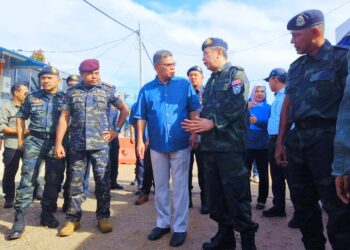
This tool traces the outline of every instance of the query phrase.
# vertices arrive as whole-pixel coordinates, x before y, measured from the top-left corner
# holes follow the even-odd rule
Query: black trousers
[[[286,190],[287,172],[287,168],[285,167],[278,166],[275,161],[274,156],[276,145],[276,141],[272,139],[269,140],[268,149],[268,158],[270,165],[270,172],[272,184],[273,202],[273,206],[277,209],[281,211],[285,211],[285,198]]]
[[[327,229],[328,237],[331,245],[334,250],[340,250],[349,249],[350,229],[350,208],[340,201],[336,194],[334,177],[331,175],[333,158],[333,144],[335,132],[335,126],[327,129],[322,128],[300,129],[295,129],[289,132],[286,143],[288,158],[288,178],[291,195],[295,210],[295,216],[299,223],[299,227],[302,234],[302,240],[306,249],[325,249],[325,244],[326,240],[323,234],[323,228],[322,215],[318,201],[321,200],[324,209],[328,215]]]
[[[144,164],[143,181],[141,189],[145,194],[149,194],[154,180],[153,179],[153,175],[152,164],[151,160],[150,147],[148,147],[145,153],[143,162]]]
[[[257,165],[257,169],[259,174],[259,188],[257,202],[265,204],[268,196],[269,186],[268,165],[268,150],[266,149],[247,149],[247,163],[248,173],[250,173],[251,172],[253,163],[255,161]],[[249,185],[249,192],[251,195],[250,187]],[[248,181],[250,177],[250,174],[248,176]]]
[[[3,154],[4,171],[2,181],[2,188],[5,195],[5,200],[9,202],[13,202],[15,195],[15,177],[17,172],[19,168],[19,162],[23,155],[22,151],[17,149],[7,148],[5,146]]]
[[[120,139],[116,138],[114,140],[110,142],[110,148],[109,152],[110,158],[109,156],[110,161],[111,175],[111,185],[113,185],[117,183],[118,171],[119,163],[118,165],[119,157],[119,140]]]
[[[245,156],[243,152],[229,151],[231,152],[204,152],[204,161],[206,180],[206,184],[208,195],[210,218],[217,222],[221,226],[233,226],[235,231],[247,233],[257,231],[258,225],[252,221],[251,205],[249,199],[249,182],[247,169],[245,165]]]
[[[188,180],[189,186],[189,196],[191,200],[192,193],[191,191],[193,188],[192,181],[193,175],[193,171],[194,157],[196,157],[197,166],[198,170],[198,181],[200,189],[200,193],[201,201],[202,204],[207,204],[207,199],[205,189],[205,181],[204,162],[204,153],[202,152],[197,148],[198,149],[191,150],[190,157],[189,176],[189,182]]]

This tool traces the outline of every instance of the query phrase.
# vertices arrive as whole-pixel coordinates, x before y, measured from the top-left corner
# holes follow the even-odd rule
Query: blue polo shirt
[[[156,76],[154,80],[146,84],[140,91],[137,103],[134,118],[139,119],[146,120],[147,124],[150,141],[150,148],[161,153],[174,152],[185,148],[189,146],[189,141],[190,133],[185,132],[180,124],[184,119],[189,118],[189,113],[197,110],[201,108],[196,92],[188,80],[184,78],[174,77],[166,84],[161,83]]]

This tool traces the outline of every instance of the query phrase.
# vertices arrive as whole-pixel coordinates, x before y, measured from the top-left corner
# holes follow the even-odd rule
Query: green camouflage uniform
[[[102,132],[107,130],[111,130],[108,119],[109,105],[112,104],[118,107],[120,103],[120,99],[114,96],[114,90],[111,85],[101,83],[91,88],[85,88],[82,82],[72,87],[67,90],[67,96],[63,110],[70,112],[71,120],[69,129],[70,137],[70,155],[71,177],[69,196],[69,207],[67,213],[67,219],[71,221],[79,221],[82,215],[81,204],[83,200],[83,182],[88,163],[92,164],[95,182],[95,191],[97,202],[97,208],[96,213],[97,219],[109,218],[110,214],[110,178],[109,155],[109,143],[104,140]]]
[[[295,216],[298,222],[303,236],[302,240],[306,249],[323,249],[326,240],[323,234],[323,227],[321,211],[318,203],[320,199],[329,217],[327,225],[328,237],[333,249],[344,249],[344,243],[348,245],[350,236],[350,215],[345,206],[336,196],[334,179],[331,175],[331,166],[333,159],[333,143],[335,132],[335,127],[339,106],[342,99],[347,71],[346,49],[333,47],[327,40],[314,57],[303,55],[292,64],[289,70],[287,78],[286,93],[291,103],[290,117],[297,127],[290,131],[286,139],[286,145],[288,156],[288,177],[291,196],[295,209]]]
[[[209,207],[210,217],[217,222],[220,226],[233,227],[234,230],[244,233],[253,233],[257,231],[258,225],[252,221],[251,207],[249,198],[248,177],[247,169],[245,166],[247,110],[246,109],[245,87],[249,84],[243,69],[226,63],[218,72],[212,73],[205,87],[203,94],[203,108],[201,112],[201,117],[212,120],[215,126],[212,130],[205,132],[201,134],[201,150],[204,151],[204,162],[206,179],[209,196]]]

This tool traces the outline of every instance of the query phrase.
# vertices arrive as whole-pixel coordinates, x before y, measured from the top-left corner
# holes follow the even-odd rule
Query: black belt
[[[336,120],[317,119],[316,119],[311,120],[299,121],[295,122],[295,126],[299,129],[303,129],[318,128],[324,128],[324,129],[336,126]]]
[[[278,137],[278,135],[269,135],[270,142],[271,141],[276,142]]]
[[[37,138],[45,140],[50,139],[55,139],[55,137],[56,135],[51,133],[41,132],[31,130],[30,132],[30,136],[31,135]]]

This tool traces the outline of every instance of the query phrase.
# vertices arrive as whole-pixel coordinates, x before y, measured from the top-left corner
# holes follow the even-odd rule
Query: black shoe
[[[112,184],[110,189],[113,190],[122,190],[125,188],[123,186],[117,183],[113,184]]]
[[[7,208],[5,209],[9,208],[12,208],[14,204],[13,205],[13,201],[5,201],[4,206],[3,204],[3,208]]]
[[[68,209],[68,202],[69,201],[65,200],[62,207],[62,212],[66,213]]]
[[[186,232],[174,232],[171,238],[170,242],[170,246],[177,247],[183,245],[185,241],[186,237]]]
[[[258,202],[256,206],[256,209],[261,210],[265,208],[265,203]]]
[[[299,224],[295,217],[293,215],[293,217],[288,223],[288,227],[291,228],[295,229],[299,228]]]
[[[25,228],[24,216],[24,212],[22,211],[16,211],[14,223],[11,230],[9,235],[8,236],[8,240],[14,240],[20,238],[24,232]]]
[[[170,228],[163,228],[157,227],[153,229],[152,229],[151,233],[148,235],[148,239],[154,241],[152,240],[157,240],[161,238],[164,235],[170,232]]]
[[[56,228],[60,225],[59,224],[58,220],[54,217],[52,213],[44,212],[42,212],[41,217],[40,224],[43,226],[47,226],[49,228]]]
[[[277,207],[271,207],[271,208],[262,212],[262,215],[265,217],[286,217],[286,213],[285,210],[281,210],[276,208]]]
[[[209,214],[209,208],[206,204],[202,204],[201,206],[200,213],[204,215]]]
[[[241,233],[241,242],[242,250],[257,250],[255,243],[255,233],[253,232],[249,232],[251,233]]]
[[[232,250],[236,249],[236,242],[234,234],[232,227],[219,226],[219,229],[215,236],[211,238],[209,242],[207,242],[203,243],[202,248],[204,250],[221,250],[223,249],[228,250]]]

